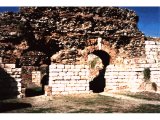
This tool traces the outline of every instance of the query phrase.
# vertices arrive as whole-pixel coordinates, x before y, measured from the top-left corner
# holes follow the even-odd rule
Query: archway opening
[[[105,80],[106,82],[105,78],[104,78],[107,65],[109,65],[110,61],[110,55],[106,52],[102,50],[96,50],[91,53],[97,56],[97,57],[101,59],[103,66],[102,68],[98,69],[94,68],[96,72],[97,70],[98,74],[95,76],[94,77],[90,82],[89,85],[90,90],[91,90],[95,93],[97,93],[104,92],[105,84],[106,84]]]

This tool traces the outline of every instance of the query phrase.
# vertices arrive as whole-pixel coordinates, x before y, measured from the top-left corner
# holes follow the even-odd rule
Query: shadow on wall
[[[4,69],[0,67],[0,100],[12,98],[18,97],[16,96],[20,93],[18,93],[17,83],[14,78],[9,75]]]
[[[45,65],[46,66],[42,66],[39,68],[37,69],[41,71],[41,75],[43,76],[40,81],[40,85],[36,85],[33,81],[32,83],[32,80],[29,80],[25,82],[29,85],[24,87],[27,88],[25,90],[25,96],[28,97],[32,97],[37,96],[44,95],[45,91],[44,92],[45,86],[46,85],[48,85],[49,79],[49,74],[48,76],[49,72],[49,68],[47,64],[47,66]]]
[[[105,86],[106,82],[105,84],[105,78],[104,78],[107,65],[109,65],[110,59],[110,55],[106,52],[102,50],[96,50],[92,53],[94,54],[100,58],[101,59],[104,66],[103,65],[103,69],[99,70],[99,75],[94,78],[89,84],[90,90],[93,90],[94,93],[99,93],[104,91]]]
[[[27,97],[31,97],[43,95],[45,94],[45,85],[48,85],[49,79],[49,78],[48,74],[46,74],[42,77],[41,82],[41,87],[39,87],[27,88],[25,92],[25,96]]]
[[[45,92],[45,85],[48,85],[49,81],[49,75],[47,74],[45,74],[41,80],[42,90],[43,95]]]

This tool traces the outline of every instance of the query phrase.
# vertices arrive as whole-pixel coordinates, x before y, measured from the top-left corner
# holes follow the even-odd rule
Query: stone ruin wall
[[[159,91],[160,81],[160,65],[159,61],[160,51],[160,42],[148,41],[145,42],[145,47],[146,57],[130,59],[123,59],[121,60],[121,64],[111,64],[106,67],[105,76],[104,76],[106,84],[105,89],[105,91],[132,91],[134,92],[148,90],[153,90],[150,88],[151,89],[142,88],[141,86],[144,81],[144,77],[143,72],[145,68],[150,68],[151,72],[151,76],[150,78],[151,82],[155,82],[157,86],[157,91]],[[75,93],[79,93],[88,91],[89,94],[89,82],[92,81],[90,74],[89,66],[85,65],[73,65],[53,64],[51,65],[50,66],[49,81],[50,91],[52,95],[61,93],[64,94]],[[48,94],[50,93],[46,93],[46,95]],[[85,68],[80,68],[83,67]]]
[[[144,82],[144,78],[143,71],[145,68],[150,68],[151,72],[151,74],[150,78],[151,82],[155,82],[157,84],[158,92],[160,89],[159,90],[160,82],[160,65],[159,61],[160,55],[160,42],[150,41],[145,41],[145,54],[146,56],[147,57],[122,60],[123,62],[123,64],[119,65],[111,65],[107,66],[105,77],[106,81],[106,89],[108,90],[112,90],[116,91],[123,90],[136,91],[145,90],[145,88],[141,88],[140,85]]]
[[[160,54],[160,42],[150,41],[145,41],[145,49],[146,57],[144,58],[125,59],[123,60],[123,64],[111,64],[106,67],[105,76],[104,76],[106,84],[105,89],[105,91],[132,91],[134,92],[147,90],[145,88],[141,88],[141,84],[144,82],[144,78],[143,71],[146,68],[150,68],[151,72],[151,76],[150,78],[151,82],[155,82],[157,86],[157,92],[159,92],[160,90],[159,88],[160,84],[160,58],[159,60]],[[73,65],[55,64],[51,64],[49,67],[49,81],[48,85],[45,86],[45,94],[46,96],[50,95],[65,94],[86,93],[90,93],[91,91],[89,87],[89,82],[93,80],[92,79],[90,75],[90,69],[88,65]],[[16,69],[15,64],[3,64],[1,59],[1,74],[4,73],[1,76],[1,94],[6,94],[13,97],[23,97],[22,91],[22,87],[21,80],[22,82],[21,73],[22,68],[17,68]],[[38,85],[40,85],[40,81],[42,78],[41,71],[32,71],[32,82],[34,82]],[[4,80],[8,82],[4,84],[3,85]]]
[[[21,68],[17,68],[16,69],[15,64],[6,64],[2,63],[2,58],[0,61],[0,89],[1,87],[0,94],[0,99],[13,98],[18,98],[16,97],[20,98],[22,97],[21,76]]]
[[[88,93],[89,91],[89,69],[88,65],[73,65],[55,64],[51,64],[49,67],[49,84],[51,91],[52,95],[59,94],[65,94],[82,93]],[[49,94],[48,92],[45,94]]]

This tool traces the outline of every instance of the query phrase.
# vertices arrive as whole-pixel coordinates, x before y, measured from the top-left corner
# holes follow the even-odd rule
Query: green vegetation
[[[143,71],[144,78],[145,82],[149,81],[150,79],[150,75],[151,73],[150,68],[145,68]]]
[[[96,64],[99,59],[97,56],[96,58],[93,58],[95,59],[91,61],[90,65],[92,69],[94,69]]]

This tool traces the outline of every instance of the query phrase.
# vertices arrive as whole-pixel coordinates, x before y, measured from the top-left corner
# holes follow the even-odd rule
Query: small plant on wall
[[[150,80],[150,75],[151,73],[150,68],[145,68],[143,71],[144,78],[145,82],[151,81]]]
[[[92,69],[95,68],[96,65],[99,59],[97,56],[95,59],[91,61],[90,65]]]

